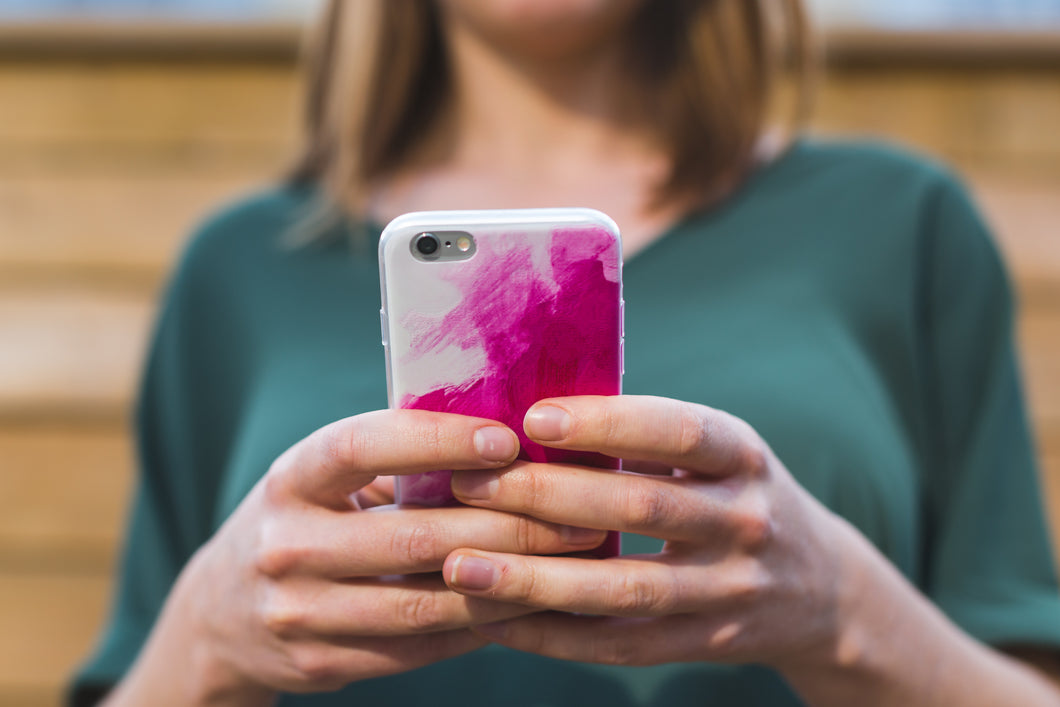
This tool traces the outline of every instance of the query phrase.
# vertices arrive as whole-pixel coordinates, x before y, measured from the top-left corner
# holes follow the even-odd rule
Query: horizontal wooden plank
[[[43,141],[61,140],[158,141],[170,143],[205,139],[261,142],[291,140],[298,132],[297,70],[292,66],[201,64],[146,65],[117,62],[97,64],[0,62],[0,140]]]
[[[253,140],[209,139],[192,136],[178,141],[143,139],[138,141],[83,138],[40,140],[0,139],[0,180],[71,179],[98,179],[114,181],[116,177],[131,180],[146,179],[198,179],[215,180],[219,178],[252,182],[260,181],[286,172],[296,151],[296,141],[292,139],[257,141]]]
[[[72,267],[149,269],[161,274],[170,267],[193,227],[211,211],[255,188],[255,181],[247,178],[207,178],[182,175],[171,178],[136,179],[128,178],[74,178],[0,179],[0,265],[8,269],[52,267],[68,269]]]
[[[0,23],[0,57],[25,59],[123,59],[127,60],[218,61],[245,60],[293,63],[305,31],[300,23],[288,21],[221,22],[149,21],[96,22],[57,20],[11,22]]]
[[[105,573],[113,569],[115,551],[122,533],[133,475],[131,441],[124,427],[14,426],[0,426],[0,457],[3,461],[3,471],[0,475],[0,571],[20,570]]]
[[[830,72],[821,83],[813,124],[815,130],[823,133],[879,136],[907,143],[943,157],[965,168],[1009,169],[1030,168],[1044,174],[1056,175],[1060,169],[1060,131],[1055,130],[1060,110],[1060,72],[1028,73],[952,71],[887,71],[873,73],[855,72]]]
[[[31,414],[40,409],[84,406],[123,407],[128,403],[138,376],[148,328],[153,317],[154,303],[145,297],[118,293],[97,293],[89,290],[70,288],[65,290],[0,290],[0,368],[0,417],[18,417],[20,412]]]
[[[34,573],[0,573],[0,697],[5,693],[32,696],[49,695],[57,701],[61,688],[76,666],[88,655],[105,614],[112,582],[107,575],[89,576]]]
[[[889,68],[902,67],[920,69],[927,67],[976,68],[995,70],[999,67],[1055,69],[1060,62],[1060,32],[1053,28],[1023,28],[1006,30],[947,28],[928,30],[840,26],[828,29],[823,37],[829,65],[835,68]]]

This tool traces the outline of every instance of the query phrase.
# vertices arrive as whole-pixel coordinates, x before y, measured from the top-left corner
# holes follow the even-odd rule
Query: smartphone
[[[398,217],[384,229],[379,246],[382,299],[381,317],[390,407],[448,412],[498,420],[518,434],[521,460],[555,462],[619,469],[621,461],[598,454],[551,449],[534,443],[523,433],[522,420],[529,407],[543,398],[576,395],[618,395],[621,391],[623,339],[622,260],[620,234],[614,221],[599,211],[581,208],[415,212]],[[450,491],[450,471],[397,477],[395,486],[397,503],[435,507],[457,504]],[[618,534],[613,532],[595,554],[608,557],[618,554]]]

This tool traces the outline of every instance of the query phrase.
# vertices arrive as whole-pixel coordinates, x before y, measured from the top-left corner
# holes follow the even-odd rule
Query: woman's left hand
[[[864,544],[845,542],[857,533],[808,495],[749,424],[721,411],[659,397],[565,397],[539,402],[528,413],[524,425],[529,437],[549,447],[598,452],[623,459],[638,472],[619,472],[567,465],[520,462],[500,471],[455,472],[452,485],[457,498],[470,505],[525,514],[557,524],[637,533],[666,541],[661,554],[605,559],[525,556],[464,549],[449,554],[443,570],[447,585],[460,593],[554,610],[476,628],[481,634],[504,646],[562,659],[611,664],[638,665],[694,661],[767,663],[774,667],[836,657],[845,606],[844,553]]]

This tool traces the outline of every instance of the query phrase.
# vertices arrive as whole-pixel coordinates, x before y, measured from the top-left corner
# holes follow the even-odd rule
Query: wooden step
[[[124,529],[133,476],[131,441],[124,425],[88,425],[0,425],[0,458],[3,468],[0,478],[0,570],[107,573],[114,568],[114,560]]]
[[[109,140],[87,137],[58,137],[54,139],[32,141],[0,136],[0,180],[81,179],[112,181],[119,179],[134,181],[143,179],[196,180],[236,179],[248,183],[266,181],[285,172],[298,145],[293,135],[286,139],[250,140],[207,139],[194,136],[178,140]],[[58,195],[53,193],[51,203],[58,201]]]
[[[90,412],[114,419],[122,415],[130,401],[138,378],[150,324],[154,316],[155,303],[152,298],[139,293],[99,292],[88,288],[40,289],[28,288],[11,290],[0,287],[0,371],[0,420],[34,419],[51,413],[61,415],[64,410]]]
[[[245,176],[213,178],[191,174],[145,178],[67,178],[60,175],[30,179],[0,179],[0,269],[16,274],[52,268],[76,275],[76,270],[117,272],[122,269],[145,270],[161,280],[175,261],[180,249],[196,225],[211,212],[252,189],[264,180]]]
[[[1060,113],[1060,71],[1021,72],[881,69],[864,71],[832,71],[822,80],[813,122],[814,130],[828,134],[869,135],[899,140],[957,163],[962,169],[993,169],[1030,168],[1039,174],[1056,176],[1060,171],[1060,131],[1054,129]]]
[[[105,575],[88,575],[7,572],[0,571],[0,704],[15,706],[42,704],[58,705],[62,689],[77,665],[85,659],[94,643],[105,615],[111,589],[111,579]]]
[[[298,134],[297,70],[291,65],[240,63],[113,63],[0,61],[0,139],[33,144],[74,139],[115,143],[229,141],[238,144],[242,142],[287,141]]]

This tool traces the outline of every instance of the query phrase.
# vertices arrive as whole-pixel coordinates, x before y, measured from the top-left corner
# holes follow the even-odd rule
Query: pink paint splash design
[[[478,376],[457,385],[443,387],[419,396],[407,395],[400,403],[402,408],[450,412],[499,420],[515,431],[521,444],[520,459],[541,462],[556,462],[618,469],[618,460],[603,455],[546,448],[526,438],[521,424],[528,407],[543,398],[572,395],[615,395],[620,393],[620,291],[617,246],[610,234],[600,228],[554,230],[549,251],[551,272],[540,272],[532,264],[532,246],[514,239],[480,239],[476,256],[455,271],[451,280],[460,290],[467,306],[457,306],[441,320],[403,321],[412,335],[411,357],[430,361],[429,353],[453,346],[485,351],[486,364]],[[398,478],[401,502],[435,507],[455,503],[450,490],[451,472],[442,471]],[[613,532],[595,554],[602,557],[618,555],[619,534]]]

